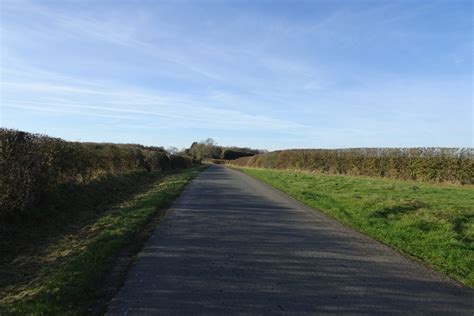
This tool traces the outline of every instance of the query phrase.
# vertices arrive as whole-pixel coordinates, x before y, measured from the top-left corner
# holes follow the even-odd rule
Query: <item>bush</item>
[[[73,182],[87,182],[108,175],[117,175],[134,172],[153,171],[164,171],[174,169],[191,167],[195,162],[190,158],[167,154],[161,147],[147,147],[139,145],[107,144],[69,142],[56,138],[7,129],[0,129],[1,150],[0,159],[1,180],[0,185],[0,219],[25,216],[41,199],[43,195],[61,184]]]
[[[188,168],[193,166],[193,162],[192,158],[183,156],[176,155],[171,157],[171,168],[173,169],[177,169]]]
[[[291,150],[278,151],[241,158],[228,162],[238,166],[283,169],[294,169],[339,174],[380,177],[409,180],[415,180],[431,182],[447,182],[465,184],[474,184],[474,149],[470,148],[356,148],[352,149],[328,150],[323,149]]]
[[[224,160],[234,160],[242,157],[246,157],[255,155],[259,153],[259,152],[260,151],[247,148],[232,147],[228,148],[222,147],[222,152],[221,150],[220,158]]]

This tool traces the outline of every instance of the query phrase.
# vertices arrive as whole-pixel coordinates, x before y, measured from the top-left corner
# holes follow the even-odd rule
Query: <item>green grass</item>
[[[470,287],[474,287],[474,268],[473,264],[474,236],[474,186],[432,185],[406,181],[317,174],[289,171],[264,169],[240,168],[245,173],[261,180],[286,193],[307,205],[330,215],[345,224],[369,235],[419,260]]]
[[[100,286],[99,282],[107,271],[112,267],[115,257],[121,249],[131,242],[151,220],[158,215],[160,209],[164,209],[181,193],[185,185],[202,170],[203,166],[174,172],[159,176],[146,190],[122,203],[113,207],[97,216],[84,225],[77,225],[56,238],[45,249],[41,254],[36,253],[18,257],[9,264],[12,269],[15,262],[28,261],[40,259],[44,266],[37,268],[34,276],[29,276],[28,280],[21,282],[21,276],[16,278],[17,285],[13,284],[3,284],[2,295],[0,299],[0,314],[31,314],[40,315],[63,314],[79,314],[84,313],[84,303],[90,299],[90,295]],[[8,268],[8,264],[2,267],[2,269]],[[22,271],[27,275],[27,271]]]

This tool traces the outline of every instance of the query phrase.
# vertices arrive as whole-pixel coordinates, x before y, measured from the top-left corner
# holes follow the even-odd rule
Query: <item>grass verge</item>
[[[40,245],[41,251],[33,251],[18,255],[11,261],[1,263],[2,275],[8,275],[8,270],[15,270],[15,266],[27,262],[24,269],[16,269],[14,277],[1,284],[0,314],[32,314],[39,315],[62,314],[82,314],[87,310],[90,297],[101,284],[99,283],[109,269],[113,266],[116,255],[139,235],[148,222],[171,203],[182,191],[185,185],[205,167],[196,167],[159,175],[141,192],[117,205],[110,206],[99,214],[86,216],[59,235],[45,241]],[[39,263],[33,269],[35,273],[28,273],[27,269],[35,260]],[[34,250],[35,239],[31,242]]]
[[[474,186],[463,187],[450,185],[433,185],[404,181],[317,174],[313,173],[266,169],[237,168],[245,173],[258,179],[286,193],[307,205],[330,215],[343,223],[383,242],[421,261],[470,287],[474,287],[474,266],[473,262],[474,238]]]

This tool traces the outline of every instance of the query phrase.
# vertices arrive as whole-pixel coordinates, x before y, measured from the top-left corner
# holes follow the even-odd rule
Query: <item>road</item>
[[[283,194],[240,172],[215,165],[201,173],[176,201],[148,241],[129,272],[125,283],[109,306],[108,315],[145,314],[271,314],[358,313],[367,314],[387,312],[474,314],[474,292],[461,286],[407,258],[388,247],[348,228],[318,212],[309,209]]]

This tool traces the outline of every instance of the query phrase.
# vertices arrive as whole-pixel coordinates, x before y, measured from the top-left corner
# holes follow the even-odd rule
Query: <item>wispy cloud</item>
[[[448,145],[472,143],[473,136],[472,121],[472,20],[459,3],[436,2],[413,4],[404,1],[321,3],[317,1],[292,3],[290,11],[284,2],[265,7],[260,3],[231,3],[224,5],[208,2],[47,2],[19,1],[2,1],[2,36],[1,83],[2,123],[11,127],[65,130],[70,127],[77,135],[80,126],[92,126],[83,129],[84,135],[101,135],[107,129],[109,140],[125,136],[128,129],[136,143],[147,137],[149,142],[157,141],[143,131],[156,130],[169,141],[178,139],[183,144],[200,137],[218,135],[232,143],[264,144],[268,148],[295,147],[417,144]]]
[[[208,129],[231,130],[242,130],[240,129],[267,131],[284,129],[290,132],[296,132],[306,128],[304,125],[285,120],[275,119],[267,116],[250,114],[238,111],[206,106],[205,102],[198,102],[185,95],[163,93],[130,87],[103,85],[91,82],[80,84],[81,80],[63,76],[45,71],[38,71],[36,79],[31,71],[24,78],[20,78],[21,72],[16,72],[16,81],[4,81],[0,83],[7,92],[3,98],[4,106],[10,108],[24,109],[69,114],[101,117],[113,114],[115,118],[146,121],[162,128],[193,127],[204,127]],[[48,82],[48,78],[62,78],[62,84]]]

